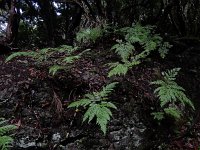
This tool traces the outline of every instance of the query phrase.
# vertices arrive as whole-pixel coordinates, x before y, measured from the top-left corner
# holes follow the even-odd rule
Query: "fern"
[[[185,95],[185,89],[184,89],[175,82],[177,76],[180,69],[181,68],[175,68],[173,69],[165,71],[167,72],[162,72],[163,78],[163,80],[158,80],[150,83],[158,86],[160,86],[159,87],[155,89],[154,93],[156,94],[160,101],[160,106],[166,114],[171,116],[175,118],[175,119],[179,119],[181,117],[182,113],[179,109],[177,104],[182,104],[184,107],[186,104],[188,105],[193,109],[195,109],[193,104],[189,98]]]
[[[167,107],[169,108],[165,108],[164,111],[165,113],[177,119],[180,119],[182,114],[180,110],[174,107]]]
[[[37,65],[40,67],[44,65],[45,69],[48,65],[49,69],[49,73],[53,75],[55,75],[58,71],[59,70],[66,70],[72,66],[73,62],[74,62],[80,58],[81,58],[82,55],[90,50],[91,49],[87,49],[81,52],[76,55],[72,55],[78,50],[78,47],[74,47],[66,45],[62,45],[56,48],[45,48],[35,52],[36,51],[22,52],[17,52],[10,55],[6,60],[6,62],[7,62],[17,57],[22,57],[22,56],[26,57],[30,57],[34,59]]]
[[[17,57],[27,56],[28,57],[35,57],[37,53],[35,52],[16,52],[12,54],[6,58],[5,62],[11,61],[13,59]]]
[[[8,148],[13,141],[12,137],[11,137],[5,134],[9,133],[8,132],[13,130],[16,129],[16,126],[12,125],[6,125],[6,121],[2,119],[0,121],[0,146],[2,150],[8,150]]]
[[[76,40],[80,43],[91,43],[89,42],[95,43],[96,40],[102,37],[105,31],[105,29],[100,27],[96,27],[91,29],[89,28],[79,31],[76,35]]]
[[[84,98],[77,101],[71,103],[68,107],[68,108],[72,108],[76,107],[76,108],[81,106],[83,107],[87,107],[87,109],[83,117],[83,121],[84,123],[87,119],[89,124],[96,116],[96,125],[97,123],[100,127],[103,133],[106,134],[108,120],[109,122],[112,115],[111,108],[113,109],[117,109],[117,107],[112,103],[107,101],[109,95],[113,90],[117,83],[118,82],[114,82],[114,83],[109,84],[103,88],[100,92],[95,92],[88,94],[85,95]]]
[[[160,46],[158,50],[159,54],[160,54],[161,58],[165,58],[169,51],[169,47],[170,48],[173,46],[171,45],[167,42],[164,42],[163,45]]]
[[[63,60],[63,62],[70,63],[72,63],[76,60],[80,58],[80,56],[78,55],[74,56],[65,57]]]
[[[109,71],[108,77],[110,77],[116,75],[125,75],[126,74],[128,70],[128,66],[127,65],[116,62],[117,63],[110,63],[109,65],[112,70]]]
[[[114,45],[111,49],[111,50],[115,50],[115,54],[116,52],[121,58],[122,64],[118,62],[110,64],[109,65],[111,70],[108,74],[108,78],[114,75],[125,75],[129,69],[130,69],[134,66],[139,64],[146,58],[150,55],[152,51],[158,50],[158,53],[159,51],[161,57],[164,58],[168,52],[168,49],[172,47],[171,46],[168,42],[163,42],[162,36],[161,38],[159,34],[154,34],[152,30],[153,30],[154,26],[142,26],[139,24],[137,24],[132,27],[127,27],[117,30],[120,34],[121,32],[125,39],[125,42],[122,42],[122,40],[117,40],[118,43]],[[143,50],[142,52],[138,53],[133,44],[137,43],[140,45]]]
[[[154,116],[154,119],[159,120],[159,121],[163,119],[164,119],[164,113],[162,112],[154,112],[150,114]]]
[[[67,67],[56,65],[54,65],[50,67],[49,70],[49,74],[55,75],[59,70],[63,70]]]
[[[123,62],[127,61],[129,57],[133,54],[134,46],[131,44],[127,42],[125,42],[125,43],[120,40],[117,40],[118,44],[115,44],[111,49],[111,50],[115,50],[116,53],[121,56]]]

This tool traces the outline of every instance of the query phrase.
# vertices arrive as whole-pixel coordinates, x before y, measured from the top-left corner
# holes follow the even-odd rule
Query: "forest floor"
[[[200,146],[200,115],[199,111],[200,83],[200,54],[194,50],[194,52],[186,50],[180,54],[170,54],[165,60],[155,57],[135,67],[124,77],[116,77],[112,80],[120,82],[119,86],[115,90],[111,97],[112,102],[119,108],[113,111],[113,117],[108,126],[108,132],[105,137],[94,122],[88,124],[82,123],[83,110],[76,111],[72,109],[67,108],[70,102],[79,98],[86,93],[99,90],[106,84],[112,81],[107,77],[108,71],[106,64],[116,59],[111,52],[105,52],[104,47],[100,47],[93,49],[90,55],[85,56],[76,62],[75,66],[67,73],[60,73],[54,77],[49,75],[47,68],[36,67],[33,61],[27,58],[14,59],[14,60],[5,64],[5,55],[0,56],[0,116],[8,119],[10,123],[18,125],[18,129],[14,134],[14,144],[12,149],[16,150],[21,149],[45,149],[49,150],[53,149],[86,150],[137,150],[150,149],[197,150]],[[194,119],[188,124],[184,117],[180,122],[173,123],[171,120],[166,120],[158,124],[150,114],[153,112],[158,104],[157,100],[153,93],[154,89],[150,82],[158,79],[160,71],[178,67],[182,68],[176,81],[187,90],[187,94],[194,102],[196,109],[193,113]]]

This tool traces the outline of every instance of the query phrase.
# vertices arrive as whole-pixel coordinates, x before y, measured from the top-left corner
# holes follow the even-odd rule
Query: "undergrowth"
[[[7,134],[9,133],[9,132],[17,128],[16,127],[15,125],[7,125],[7,121],[2,118],[0,118],[0,146],[1,150],[8,150],[8,149],[10,145],[13,141],[13,138]]]
[[[80,58],[81,58],[81,55],[89,50],[89,49],[77,54],[73,54],[79,50],[79,48],[78,47],[74,47],[66,45],[63,45],[57,48],[46,48],[36,51],[18,52],[16,52],[7,57],[6,62],[10,61],[15,58],[24,56],[25,57],[30,57],[35,60],[37,66],[42,67],[42,66],[50,68],[49,69],[49,73],[53,75],[55,75],[59,70],[63,70],[67,71],[68,70],[72,67],[73,63],[74,62]]]
[[[103,27],[98,26],[94,28],[89,28],[80,30],[76,35],[76,39],[78,43],[84,44],[89,43],[94,43],[103,36],[106,31],[106,27],[107,26]]]
[[[87,119],[89,124],[95,117],[96,119],[96,125],[97,123],[100,127],[103,133],[106,134],[107,127],[108,121],[110,121],[112,115],[111,108],[113,109],[117,109],[117,108],[113,103],[108,101],[108,97],[111,93],[116,85],[117,83],[118,82],[113,82],[104,87],[103,88],[101,91],[97,92],[95,92],[84,95],[84,98],[71,103],[68,107],[69,108],[73,108],[73,107],[77,108],[79,107],[83,107],[86,109],[87,109],[85,113],[83,119],[83,121],[84,123]]]
[[[152,82],[150,83],[157,86],[158,86],[155,90],[154,92],[159,99],[160,103],[161,111],[152,113],[155,119],[160,120],[164,119],[165,114],[170,116],[177,120],[178,119],[180,119],[183,115],[183,111],[180,106],[185,107],[185,105],[186,105],[190,106],[193,110],[195,109],[193,104],[191,100],[185,95],[185,89],[184,89],[175,82],[177,76],[180,69],[181,68],[173,68],[175,69],[168,70],[164,72],[162,72],[163,79]]]
[[[115,51],[121,58],[121,62],[111,63],[107,65],[109,65],[111,70],[110,71],[108,75],[108,77],[110,77],[116,75],[125,75],[129,69],[130,69],[134,66],[140,64],[143,60],[149,56],[152,51],[158,50],[159,53],[162,58],[166,58],[165,57],[168,52],[168,49],[172,47],[171,46],[168,42],[163,42],[162,38],[159,34],[155,34],[153,31],[153,26],[142,26],[139,24],[137,24],[131,27],[126,27],[115,31],[124,36],[124,41],[122,40],[117,40],[117,44],[114,45],[111,49],[111,50],[115,50]],[[136,49],[134,45],[139,44],[140,45],[140,49]]]
[[[116,44],[112,46],[111,50],[120,56],[120,61],[109,63],[110,70],[107,77],[111,77],[117,75],[126,75],[128,71],[137,65],[143,62],[153,51],[157,51],[160,55],[161,58],[165,58],[169,50],[172,46],[168,42],[164,42],[163,38],[159,34],[155,34],[153,26],[141,26],[140,24],[136,24],[131,27],[127,27],[116,30],[115,34],[121,35],[124,38],[116,40]],[[181,68],[175,68],[162,73],[162,79],[150,83],[157,86],[154,92],[159,99],[160,107],[158,112],[153,112],[152,114],[156,120],[162,120],[167,115],[172,117],[175,119],[180,119],[183,115],[183,108],[187,105],[191,107],[194,111],[194,106],[189,98],[185,94],[185,90],[175,82],[178,72]],[[118,109],[112,102],[108,101],[108,97],[113,91],[117,83],[117,82],[106,85],[102,90],[98,92],[94,92],[84,95],[82,99],[76,101],[71,103],[67,108],[82,108],[86,110],[83,117],[83,122],[88,122],[89,124],[92,120],[96,119],[96,124],[100,126],[101,130],[105,136],[107,129],[107,125],[110,120],[112,116],[111,109]],[[6,62],[10,61],[15,58],[23,56],[26,57],[30,57],[34,59],[37,65],[41,66],[43,65],[49,67],[49,73],[54,75],[60,70],[64,70],[66,71],[71,68],[76,60],[80,59],[83,54],[89,50],[78,53],[79,48],[66,45],[63,45],[57,48],[48,48],[42,49],[38,51],[20,52],[14,53],[7,58]],[[76,38],[79,43],[94,43],[100,38],[107,32],[107,27],[96,27],[91,29],[82,30],[78,32]]]

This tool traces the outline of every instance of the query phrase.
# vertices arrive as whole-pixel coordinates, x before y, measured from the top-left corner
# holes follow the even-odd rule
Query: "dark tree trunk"
[[[73,44],[73,40],[75,36],[75,29],[79,26],[81,21],[81,17],[83,13],[83,8],[79,5],[77,3],[73,3],[72,6],[71,10],[72,9],[74,9],[73,14],[71,17],[72,19],[69,24],[68,31],[67,29],[68,33],[67,40],[67,44],[73,45],[71,44]]]
[[[112,23],[113,21],[113,7],[112,3],[113,5],[113,0],[109,0],[108,2],[107,0],[106,12],[106,16],[108,20],[109,23]]]
[[[99,17],[100,16],[105,17],[105,14],[104,14],[102,9],[101,0],[96,0],[96,5]]]
[[[17,37],[19,25],[20,20],[19,13],[15,10],[17,10],[16,5],[16,0],[11,0],[10,6],[9,15],[8,23],[6,31],[6,38],[5,42],[10,45],[16,45],[17,41]]]
[[[52,4],[51,1],[47,0],[39,0],[38,3],[40,7],[40,12],[42,17],[44,21],[45,26],[47,31],[48,36],[48,40],[49,46],[54,47],[56,43],[55,44],[55,39],[56,23],[56,13]]]

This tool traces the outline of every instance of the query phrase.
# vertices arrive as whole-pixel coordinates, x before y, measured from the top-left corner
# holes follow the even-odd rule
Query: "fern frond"
[[[82,106],[85,107],[89,105],[92,101],[89,99],[80,99],[80,100],[73,102],[67,107],[69,108],[78,107]]]
[[[105,107],[110,108],[117,109],[117,108],[113,103],[109,102],[102,102],[101,105]]]
[[[90,99],[92,101],[96,101],[96,95],[97,95],[94,91],[93,93],[89,94],[91,93],[87,94],[86,93],[84,97]]]
[[[110,119],[111,115],[112,117],[112,112],[106,107],[104,107],[100,106],[100,108],[97,112],[96,117],[97,115],[97,121],[96,122],[100,127],[104,134],[105,136],[107,128],[107,124]]]
[[[88,107],[83,117],[83,121],[84,123],[87,119],[88,121],[88,123],[96,117],[96,124],[98,124],[103,132],[105,134],[106,134],[107,124],[110,119],[112,115],[111,108],[113,109],[117,109],[117,108],[113,103],[105,101],[109,98],[106,97],[111,93],[118,82],[113,82],[104,87],[103,88],[101,91],[97,92],[90,93],[85,95],[83,99],[73,102],[67,107],[70,108],[83,106],[84,107]]]
[[[115,50],[116,53],[121,57],[123,62],[127,61],[129,57],[133,54],[133,50],[135,49],[133,45],[127,42],[118,41],[118,44],[115,44],[111,49],[111,50]]]
[[[128,66],[124,64],[116,63],[111,63],[113,64],[109,64],[111,69],[108,75],[108,77],[110,77],[116,75],[125,75],[128,71]]]
[[[80,58],[80,56],[78,55],[74,56],[69,56],[64,58],[63,61],[64,62],[68,63],[72,63],[76,60]]]
[[[169,115],[170,115],[176,119],[179,119],[181,116],[181,112],[176,107],[167,107],[171,104],[176,105],[177,102],[182,104],[184,106],[187,104],[189,106],[194,110],[195,109],[193,104],[191,100],[185,95],[185,89],[178,85],[175,81],[178,74],[178,71],[181,69],[179,68],[175,68],[173,69],[165,71],[167,72],[162,72],[163,77],[164,79],[162,80],[158,80],[150,83],[152,84],[160,86],[154,90],[155,95],[156,94],[160,101],[160,105],[162,109],[163,108],[165,113]]]
[[[167,42],[165,42],[161,45],[160,46],[158,50],[159,54],[160,54],[161,58],[165,58],[169,51],[169,49],[173,46],[171,45]]]
[[[154,116],[154,119],[157,119],[159,121],[163,119],[164,119],[164,113],[162,112],[154,112],[150,114]]]
[[[7,62],[17,57],[27,56],[28,57],[33,57],[38,53],[34,52],[30,51],[32,52],[16,52],[12,54],[6,58],[5,62]]]
[[[13,140],[12,137],[11,137],[5,134],[9,134],[7,133],[9,132],[16,129],[17,127],[14,125],[7,125],[7,121],[2,118],[0,120],[1,120],[0,123],[0,146],[2,150],[8,150],[8,148],[10,144]]]
[[[57,48],[55,50],[61,53],[64,52],[68,54],[70,54],[74,52],[79,48],[77,47],[75,47],[67,45],[62,45]]]
[[[165,108],[164,111],[165,113],[175,118],[176,119],[180,119],[182,114],[177,108],[173,107],[167,107],[169,108]]]
[[[8,150],[9,145],[13,142],[13,138],[12,138],[9,136],[0,136],[0,146],[1,150]]]
[[[173,68],[173,69],[165,71],[166,72],[162,72],[162,74],[166,80],[173,81],[175,80],[177,75],[178,75],[178,71],[179,72],[181,68]]]
[[[63,70],[67,68],[66,67],[57,65],[54,65],[50,67],[49,70],[49,74],[55,75],[59,70]]]
[[[165,81],[161,80],[157,80],[152,82],[151,83],[151,84],[160,85],[165,85]]]
[[[12,130],[16,129],[16,126],[12,125],[6,125],[1,127],[0,128],[0,136],[2,136],[8,132]]]
[[[76,35],[76,39],[79,43],[84,42],[82,43],[92,42],[94,43],[98,38],[102,37],[104,32],[105,32],[105,29],[104,29],[100,27],[96,27],[91,29],[89,28],[79,31]]]
[[[118,83],[119,82],[114,82],[112,83],[111,83],[107,85],[104,87],[103,88],[101,92],[99,92],[99,95],[102,97],[107,97],[113,90]]]

